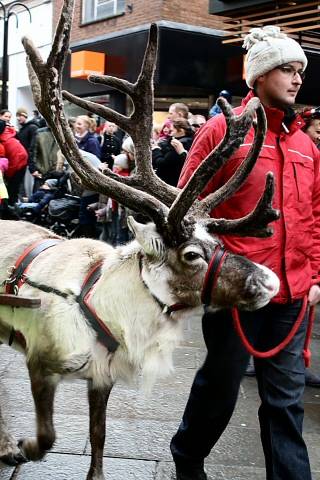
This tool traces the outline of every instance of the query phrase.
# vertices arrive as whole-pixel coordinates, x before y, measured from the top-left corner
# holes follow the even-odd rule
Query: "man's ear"
[[[256,92],[256,90],[259,86],[260,85],[263,83],[264,83],[266,76],[267,75],[263,74],[256,78],[254,85],[254,89]]]
[[[138,222],[130,215],[127,220],[128,226],[131,231],[142,248],[146,254],[146,255],[161,259],[164,255],[165,247],[163,240],[161,236],[156,230],[154,223],[143,224]]]

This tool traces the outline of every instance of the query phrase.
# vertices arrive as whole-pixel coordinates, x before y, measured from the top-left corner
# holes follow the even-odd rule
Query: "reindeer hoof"
[[[28,460],[26,458],[18,447],[14,439],[10,434],[6,434],[6,435],[1,437],[0,442],[0,461],[10,466],[15,466]]]
[[[100,471],[101,472],[94,472],[90,470],[86,478],[86,480],[105,480],[104,474]]]
[[[24,438],[26,439],[21,439],[18,443],[19,448],[20,448],[22,453],[25,457],[27,460],[36,461],[42,459],[46,453],[45,450],[40,449],[39,446],[38,442],[36,438]]]

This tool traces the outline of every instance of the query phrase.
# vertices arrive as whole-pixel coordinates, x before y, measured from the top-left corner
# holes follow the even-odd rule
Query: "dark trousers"
[[[81,197],[80,201],[79,216],[79,225],[75,232],[74,237],[98,238],[97,237],[96,224],[96,220],[95,213],[87,208],[90,204],[98,202],[99,198],[99,194],[93,194],[93,195]]]
[[[8,201],[10,205],[14,205],[18,200],[19,193],[21,184],[22,184],[24,178],[26,167],[25,167],[17,171],[9,180],[8,178],[6,183],[9,199]]]
[[[175,462],[183,467],[190,465],[202,466],[204,458],[208,455],[228,424],[235,407],[241,381],[249,360],[249,355],[242,345],[234,329],[229,311],[224,310],[213,314],[206,313],[203,318],[203,331],[208,353],[204,364],[196,374],[181,424],[171,443],[171,449]],[[284,350],[271,359],[255,359],[256,374],[261,402],[259,410],[259,418],[262,443],[265,457],[267,480],[312,480],[307,450],[302,435],[303,412],[302,399],[305,384],[304,377],[305,368],[302,353],[305,338],[306,318],[294,338]],[[288,334],[300,310],[301,301],[286,305],[270,304],[255,312],[241,312],[242,324],[249,338],[259,350],[267,350],[278,344]]]

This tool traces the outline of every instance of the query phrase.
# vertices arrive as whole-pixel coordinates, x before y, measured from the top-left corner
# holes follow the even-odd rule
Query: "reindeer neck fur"
[[[130,368],[143,370],[144,383],[149,385],[155,377],[168,375],[172,368],[172,352],[182,338],[182,324],[181,320],[187,312],[176,312],[170,315],[165,314],[155,297],[168,306],[177,301],[169,291],[168,283],[169,271],[162,263],[156,264],[151,264],[145,259],[146,264],[140,272],[140,259],[144,252],[135,240],[127,245],[116,249],[105,260],[102,267],[102,276],[96,284],[91,299],[91,303],[99,317],[103,319],[120,344],[110,365],[112,377],[126,376],[123,370],[124,362],[130,364]]]

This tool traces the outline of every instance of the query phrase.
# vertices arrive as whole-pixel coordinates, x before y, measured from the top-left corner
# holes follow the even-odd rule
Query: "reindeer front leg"
[[[55,440],[55,433],[53,425],[53,411],[54,397],[57,383],[52,377],[45,376],[41,370],[35,370],[28,365],[32,391],[36,411],[37,431],[37,438],[28,438],[22,439],[19,443],[19,445],[26,458],[33,461],[42,459],[47,451],[52,447]]]
[[[9,465],[14,466],[18,464],[26,461],[26,459],[23,455],[18,447],[17,443],[13,436],[9,432],[7,428],[6,424],[3,418],[1,408],[0,409],[0,461]],[[10,326],[0,321],[0,337],[9,339],[12,329]],[[0,341],[0,346],[2,343]]]
[[[105,388],[96,389],[92,387],[92,383],[91,380],[88,384],[88,398],[89,402],[90,424],[91,461],[90,469],[87,476],[87,480],[104,480],[103,469],[103,452],[105,441],[106,408],[110,393],[112,389],[112,385]]]

